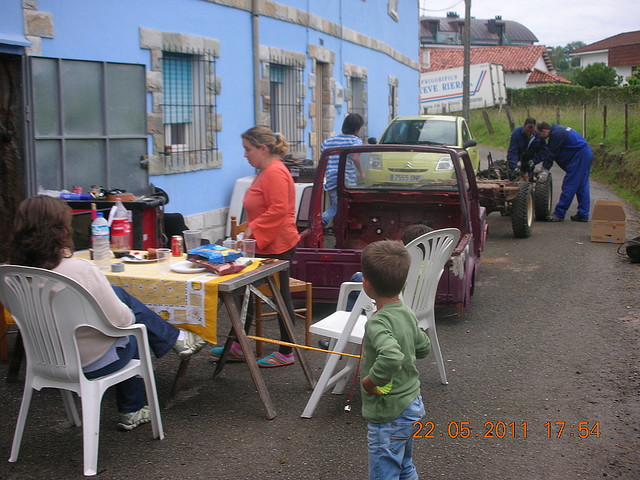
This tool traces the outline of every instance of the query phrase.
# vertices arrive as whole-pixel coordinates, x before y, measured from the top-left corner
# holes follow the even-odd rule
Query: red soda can
[[[172,255],[175,256],[180,256],[183,254],[182,237],[179,235],[173,235],[171,241],[171,245]]]

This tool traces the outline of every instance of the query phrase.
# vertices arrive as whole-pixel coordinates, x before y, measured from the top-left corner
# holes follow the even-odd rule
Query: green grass
[[[546,106],[512,109],[512,116],[515,126],[522,125],[526,117],[533,117],[537,120],[569,126],[581,133],[589,142],[594,152],[594,161],[592,169],[592,176],[599,181],[609,185],[624,199],[640,209],[640,103],[627,106],[625,129],[625,107],[621,105],[604,107],[588,107],[585,112],[582,107],[564,107]],[[479,143],[489,146],[507,148],[511,131],[507,115],[507,109],[485,109],[493,130],[490,134],[481,109],[471,110],[470,126]]]

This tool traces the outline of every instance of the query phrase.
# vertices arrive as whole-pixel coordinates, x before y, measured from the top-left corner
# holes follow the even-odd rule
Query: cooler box
[[[617,201],[603,200],[598,200],[595,204],[591,219],[591,242],[597,242],[616,243],[620,244],[625,242],[626,236],[625,213],[621,202]]]

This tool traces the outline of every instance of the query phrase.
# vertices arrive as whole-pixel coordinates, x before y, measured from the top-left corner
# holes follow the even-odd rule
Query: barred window
[[[367,108],[366,99],[367,83],[366,78],[358,77],[350,77],[351,99],[349,107],[349,113],[356,113],[361,115],[365,122],[359,134],[364,140],[367,136],[366,126],[367,124]]]
[[[209,53],[177,53],[164,51],[162,61],[163,93],[162,107],[165,138],[164,153],[172,169],[187,170],[204,168],[213,163],[217,146],[215,79],[215,57]]]
[[[303,138],[303,128],[301,128],[300,116],[303,111],[302,68],[271,63],[269,67],[270,103],[270,126],[273,131],[282,133],[289,143],[291,152],[301,152],[305,150]]]

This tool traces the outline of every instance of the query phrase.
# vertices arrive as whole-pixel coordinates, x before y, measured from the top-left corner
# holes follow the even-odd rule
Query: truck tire
[[[536,221],[545,221],[547,217],[551,214],[553,198],[553,190],[551,173],[544,181],[538,181],[535,183],[534,194],[535,216]]]
[[[529,238],[531,235],[534,213],[533,185],[529,182],[520,182],[518,194],[513,203],[511,214],[513,235],[517,238]]]

